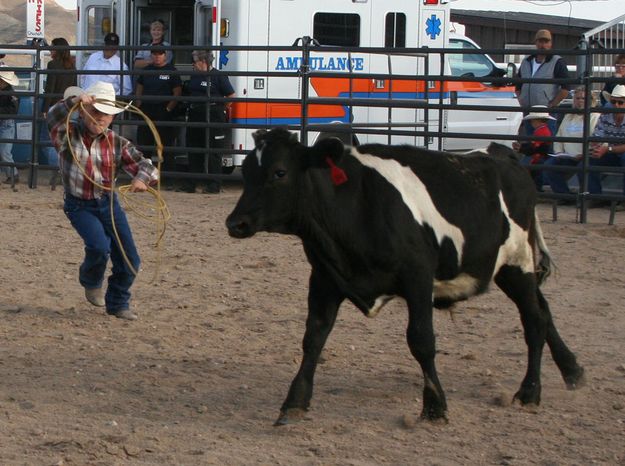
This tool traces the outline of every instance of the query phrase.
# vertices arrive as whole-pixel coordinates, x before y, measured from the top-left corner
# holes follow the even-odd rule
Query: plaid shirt
[[[65,192],[77,198],[88,200],[99,198],[103,195],[103,190],[95,185],[85,176],[84,172],[97,183],[110,188],[115,175],[112,171],[114,163],[115,171],[119,166],[130,175],[148,185],[155,184],[158,179],[158,171],[149,158],[144,157],[142,153],[128,140],[108,129],[94,138],[88,135],[84,123],[80,118],[70,120],[70,136],[68,141],[66,121],[70,109],[66,102],[62,100],[50,108],[47,117],[47,123],[52,141],[59,154],[59,164]],[[71,144],[77,160],[73,156],[68,144]]]

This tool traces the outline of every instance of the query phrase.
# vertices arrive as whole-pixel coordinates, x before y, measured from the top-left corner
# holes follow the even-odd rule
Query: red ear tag
[[[348,180],[347,176],[344,170],[335,165],[332,159],[328,155],[325,159],[327,164],[330,168],[330,173],[332,181],[335,186],[338,186],[344,183]]]

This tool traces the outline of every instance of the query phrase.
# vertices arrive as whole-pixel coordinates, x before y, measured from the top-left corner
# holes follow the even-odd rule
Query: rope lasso
[[[159,174],[156,189],[148,185],[146,191],[153,196],[155,202],[152,204],[135,200],[131,201],[130,191],[131,185],[121,185],[116,190],[115,172],[116,174],[115,152],[110,139],[107,137],[109,129],[105,127],[105,137],[109,146],[112,161],[110,173],[111,187],[103,185],[93,179],[82,166],[75,152],[70,140],[71,132],[70,122],[72,113],[80,107],[91,120],[97,124],[94,118],[85,109],[82,102],[78,100],[71,108],[66,118],[66,136],[70,152],[77,166],[85,178],[98,188],[102,190],[111,192],[109,207],[114,235],[125,262],[136,277],[138,272],[130,261],[125,251],[117,230],[114,215],[114,193],[117,192],[125,207],[139,217],[156,224],[156,241],[154,245],[157,252],[157,265],[152,281],[157,277],[161,258],[163,240],[168,222],[171,218],[171,214],[160,192],[160,170],[163,159],[162,155],[163,147],[160,136],[152,120],[138,108],[130,103],[127,104],[103,99],[95,99],[94,103],[103,103],[109,106],[114,106],[140,115],[146,122],[151,131],[155,141],[157,157],[157,169]]]

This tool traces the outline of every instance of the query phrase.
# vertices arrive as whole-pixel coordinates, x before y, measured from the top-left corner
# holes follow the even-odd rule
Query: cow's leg
[[[303,358],[298,372],[292,382],[287,396],[281,408],[279,417],[274,425],[282,425],[301,420],[309,406],[313,391],[313,380],[318,360],[328,336],[334,325],[339,307],[344,297],[333,283],[324,280],[317,272],[311,273],[308,297],[308,314],[305,333],[303,340]]]
[[[495,277],[495,282],[502,290],[516,305],[519,311],[524,331],[524,335],[528,350],[528,362],[527,371],[519,389],[513,397],[523,404],[539,404],[541,392],[540,372],[542,353],[548,329],[548,320],[546,315],[540,307],[537,296],[538,287],[534,275],[524,272],[518,267],[504,265]]]
[[[569,349],[560,336],[553,321],[549,306],[540,289],[538,289],[537,293],[539,304],[542,310],[548,316],[548,324],[546,340],[554,360],[559,369],[568,389],[575,389],[584,385],[584,369],[579,365],[573,352]]]
[[[413,288],[426,292],[419,296],[407,297],[407,302],[409,310],[409,317],[407,329],[407,342],[413,356],[421,366],[424,378],[422,418],[431,420],[440,419],[446,419],[447,406],[445,396],[436,371],[435,362],[435,337],[433,328],[431,288],[427,293],[428,286],[418,287]]]

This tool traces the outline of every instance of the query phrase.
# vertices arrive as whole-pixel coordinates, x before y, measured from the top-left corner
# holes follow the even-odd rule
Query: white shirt
[[[79,76],[80,86],[84,90],[99,81],[112,84],[115,90],[115,95],[127,95],[132,93],[132,83],[129,75],[123,75],[123,92],[120,88],[120,84],[122,76],[118,74],[111,74],[107,75],[103,74],[91,75],[85,74]],[[108,59],[104,58],[102,51],[98,51],[91,54],[82,70],[120,71],[120,59],[117,53]],[[124,62],[122,70],[128,70],[127,66]]]

